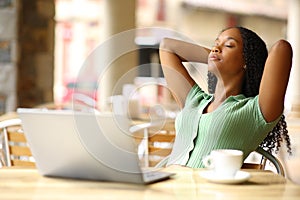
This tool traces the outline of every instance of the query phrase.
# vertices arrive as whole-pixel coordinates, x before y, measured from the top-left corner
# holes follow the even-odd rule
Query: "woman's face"
[[[237,28],[233,28],[225,30],[221,33],[215,41],[215,43],[210,52],[208,60],[208,70],[215,74],[215,75],[219,74],[222,76],[226,75],[233,76],[241,73],[244,74],[244,68],[245,62],[243,56],[243,43],[242,38],[240,32]]]

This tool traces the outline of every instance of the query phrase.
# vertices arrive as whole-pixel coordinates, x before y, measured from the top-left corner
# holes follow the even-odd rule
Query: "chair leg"
[[[149,167],[149,147],[148,142],[149,132],[148,128],[145,128],[144,131],[144,136],[143,140],[146,142],[144,142],[145,146],[145,155],[144,153],[145,164],[144,162],[145,166],[143,167]]]
[[[3,157],[4,159],[3,160],[5,164],[5,166],[11,167],[9,166],[13,165],[11,164],[10,153],[8,141],[8,134],[6,129],[4,128],[2,133],[3,133],[2,149]]]
[[[265,169],[267,160],[264,156],[262,156],[260,164],[261,165],[261,169]]]
[[[1,166],[0,167],[6,166],[5,165],[4,158],[4,154],[2,148],[0,151],[0,162]]]

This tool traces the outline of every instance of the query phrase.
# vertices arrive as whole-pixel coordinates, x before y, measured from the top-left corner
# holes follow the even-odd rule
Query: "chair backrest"
[[[28,146],[25,136],[23,132],[21,124],[21,120],[18,118],[13,118],[15,119],[10,119],[4,120],[0,122],[0,127],[2,143],[2,162],[4,166],[35,166],[35,162],[34,161],[29,147]]]
[[[151,167],[155,166],[162,167],[167,163],[168,156],[171,152],[173,143],[175,138],[175,130],[174,121],[169,121],[171,122],[167,122],[163,125],[160,123],[149,123],[139,124],[134,126],[130,129],[132,133],[142,133],[143,141],[140,146],[143,145],[142,149],[143,151],[143,159],[145,167]],[[265,170],[266,168],[267,162],[270,162],[275,168],[278,174],[285,176],[285,172],[283,166],[279,160],[279,159],[270,153],[266,151],[262,148],[258,147],[254,152],[261,156],[261,161],[258,163],[244,163],[242,167],[244,169],[260,169]]]
[[[139,149],[143,152],[139,152],[140,156],[142,153],[142,159],[145,167],[152,167],[156,166],[159,162],[170,154],[172,150],[173,144],[175,137],[175,130],[174,121],[167,121],[162,123],[158,122],[159,123],[148,123],[136,125],[131,127],[131,131],[135,134],[141,133],[143,138],[141,144],[143,147]]]
[[[245,162],[242,167],[242,168],[247,169],[266,169],[267,165],[267,164],[269,161],[274,168],[275,168],[277,173],[283,176],[285,176],[285,171],[283,166],[279,159],[269,152],[260,147],[258,147],[255,151],[256,154],[257,152],[260,156],[261,154],[261,159],[260,163],[249,163]]]

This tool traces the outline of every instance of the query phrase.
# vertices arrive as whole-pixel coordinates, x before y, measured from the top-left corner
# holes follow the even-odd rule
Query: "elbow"
[[[164,47],[166,42],[167,38],[163,38],[160,42],[160,47]]]
[[[274,54],[281,57],[284,61],[285,59],[287,65],[290,66],[291,66],[293,54],[292,46],[291,45],[288,41],[282,39],[280,40],[279,40],[274,44],[270,50],[269,55],[272,54]]]
[[[285,46],[289,48],[291,48],[291,44],[286,40],[285,39],[281,39],[279,40],[274,44],[280,46]]]
[[[171,45],[172,43],[170,38],[163,38],[160,43],[159,48],[160,52],[161,50],[168,51],[172,51],[172,47]]]
[[[274,49],[275,50],[282,51],[288,53],[291,57],[293,53],[293,52],[291,44],[286,40],[282,39],[280,40],[279,40],[273,45],[272,50]]]
[[[159,50],[161,50],[165,49],[165,42],[166,38],[163,38],[160,43],[159,46]]]

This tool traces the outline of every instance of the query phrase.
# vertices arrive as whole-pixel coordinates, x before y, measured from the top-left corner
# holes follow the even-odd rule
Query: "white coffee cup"
[[[219,150],[215,150],[211,151],[210,155],[209,155],[203,159],[203,164],[208,168],[214,170],[215,174],[218,178],[234,178],[235,174],[239,171],[243,163],[243,152],[239,150],[229,149],[217,149]]]

